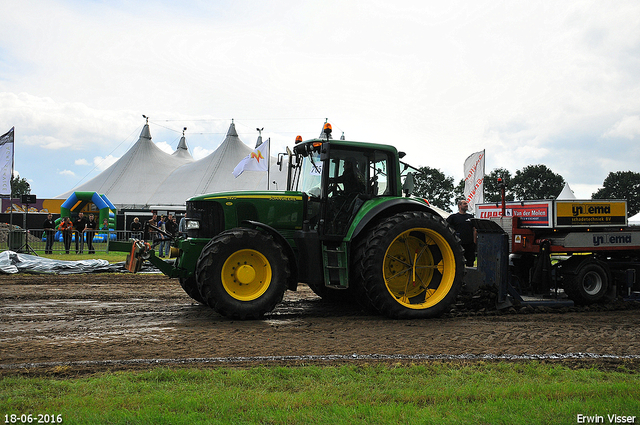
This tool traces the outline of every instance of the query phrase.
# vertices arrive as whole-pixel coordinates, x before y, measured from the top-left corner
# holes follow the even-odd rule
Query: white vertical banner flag
[[[245,171],[268,171],[268,167],[270,158],[269,149],[269,145],[270,139],[268,139],[252,151],[252,152],[239,162],[232,172],[235,178],[236,178]]]
[[[0,137],[0,195],[11,195],[11,179],[13,171],[14,159],[14,128],[12,127],[10,131]]]
[[[484,201],[484,187],[485,165],[485,150],[474,153],[467,158],[464,163],[464,170],[465,180],[464,195],[469,205],[469,211],[473,212],[476,204],[483,203]]]

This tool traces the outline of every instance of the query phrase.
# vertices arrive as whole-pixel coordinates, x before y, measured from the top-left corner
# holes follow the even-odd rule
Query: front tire
[[[192,276],[188,278],[180,278],[179,281],[181,286],[187,295],[189,295],[191,298],[199,303],[207,305],[199,291],[195,277]]]
[[[454,234],[441,218],[427,212],[415,212],[399,213],[382,221],[371,230],[356,258],[356,267],[363,286],[370,301],[379,312],[393,318],[408,319],[416,319],[437,317],[449,310],[450,306],[455,300],[461,287],[464,273],[464,261],[462,248]]]
[[[220,233],[207,244],[201,253],[196,266],[196,279],[199,291],[206,304],[222,315],[237,319],[256,319],[273,310],[282,299],[287,287],[290,271],[283,247],[269,235],[253,229],[237,228]]]

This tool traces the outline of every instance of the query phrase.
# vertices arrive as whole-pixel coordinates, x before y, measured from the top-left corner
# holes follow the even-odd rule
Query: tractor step
[[[348,260],[346,243],[342,242],[340,245],[328,245],[325,241],[322,245],[322,253],[324,269],[324,278],[325,286],[330,287],[344,289],[348,288]]]

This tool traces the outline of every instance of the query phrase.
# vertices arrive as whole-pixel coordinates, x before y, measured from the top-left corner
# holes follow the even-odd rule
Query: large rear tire
[[[290,271],[283,247],[269,235],[254,229],[236,228],[221,233],[210,241],[202,251],[196,266],[196,279],[199,291],[206,303],[221,315],[236,319],[256,319],[273,310],[282,299],[286,290]]]
[[[452,231],[440,217],[426,212],[408,212],[394,215],[378,223],[366,237],[363,247],[356,254],[355,265],[366,293],[374,307],[381,313],[393,318],[408,319],[416,319],[437,317],[449,310],[450,306],[455,300],[461,287],[464,273],[464,261],[462,248]]]

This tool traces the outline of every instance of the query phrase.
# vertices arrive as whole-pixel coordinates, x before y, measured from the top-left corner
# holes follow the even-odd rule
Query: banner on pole
[[[471,154],[465,161],[464,166],[465,184],[464,191],[464,195],[469,205],[469,211],[474,211],[476,204],[484,203],[484,186],[485,164],[485,151],[484,150]]]
[[[236,178],[245,171],[268,171],[270,157],[269,146],[270,139],[268,139],[252,151],[252,152],[239,162],[232,172],[235,178]]]
[[[11,130],[0,137],[0,195],[6,195],[11,196],[11,179],[13,171],[14,161],[14,129],[12,126]]]

